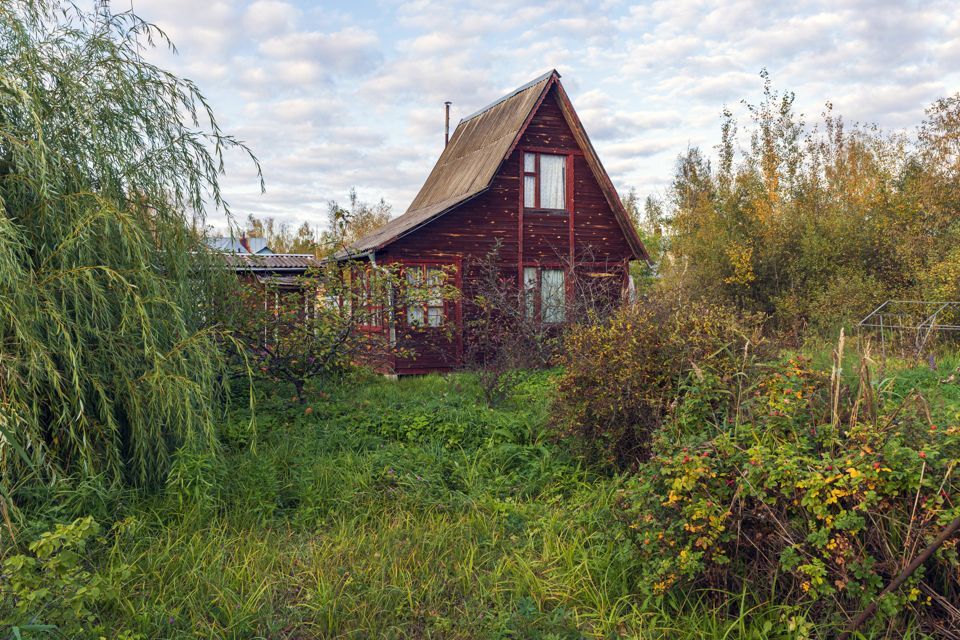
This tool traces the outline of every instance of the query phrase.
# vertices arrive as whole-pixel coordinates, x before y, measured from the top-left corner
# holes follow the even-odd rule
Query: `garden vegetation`
[[[960,560],[954,526],[960,524],[960,364],[954,344],[931,341],[927,361],[875,357],[867,334],[847,343],[840,328],[886,297],[957,298],[960,97],[936,102],[915,136],[847,126],[828,109],[820,125],[808,128],[767,79],[745,136],[726,112],[716,165],[693,148],[681,157],[668,201],[647,200],[643,223],[658,263],[640,270],[641,299],[622,308],[577,307],[568,326],[548,331],[522,323],[523,305],[492,271],[468,302],[490,312],[470,330],[481,335],[471,360],[480,371],[388,381],[359,366],[376,345],[354,331],[381,311],[333,267],[310,276],[331,298],[315,309],[294,293],[291,308],[244,314],[243,297],[202,242],[205,210],[225,204],[217,184],[228,149],[250,152],[220,129],[197,87],[146,62],[143,47],[167,43],[161,31],[102,2],[90,12],[51,0],[14,0],[0,8],[0,638],[730,638],[828,639],[859,625],[856,638],[960,638]],[[251,219],[249,230],[319,251],[315,231],[273,230]],[[348,211],[332,206],[331,236],[349,237]],[[361,228],[386,214],[350,199]],[[393,291],[400,276],[385,274],[377,285]]]

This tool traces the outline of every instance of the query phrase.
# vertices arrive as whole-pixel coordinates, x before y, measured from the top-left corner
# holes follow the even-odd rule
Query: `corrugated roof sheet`
[[[223,253],[223,258],[231,268],[237,271],[271,272],[294,271],[304,271],[311,268],[319,267],[321,263],[312,254],[253,254]]]
[[[242,245],[239,237],[218,237],[207,238],[206,242],[209,247],[215,250],[220,251],[236,253],[272,254],[274,252],[268,247],[266,238],[256,237],[247,237],[246,241],[250,248],[250,252]]]
[[[554,70],[517,89],[460,122],[432,171],[406,212],[350,246],[347,253],[354,255],[377,249],[423,223],[484,191],[490,184],[498,169],[507,156],[531,112],[539,101],[553,76],[558,74]]]

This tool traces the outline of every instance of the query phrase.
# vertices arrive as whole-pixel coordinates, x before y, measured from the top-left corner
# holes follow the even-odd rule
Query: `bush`
[[[724,109],[715,159],[694,146],[678,158],[664,219],[667,250],[660,252],[659,283],[680,287],[695,295],[770,314],[773,326],[795,337],[806,327],[829,336],[839,324],[858,320],[885,299],[955,300],[958,293],[957,188],[960,178],[956,141],[960,132],[960,94],[934,102],[916,133],[891,134],[874,127],[845,123],[829,103],[819,119],[808,123],[795,110],[794,93],[776,91],[766,70],[762,72],[763,93],[759,103],[743,102],[748,118],[738,120],[732,110]]]
[[[759,585],[769,585],[770,597],[781,603],[819,610],[818,618],[842,624],[841,613],[852,615],[878,597],[880,590],[935,537],[942,527],[960,514],[955,498],[960,484],[950,473],[960,455],[960,429],[930,424],[926,404],[911,395],[904,403],[890,394],[876,399],[866,376],[858,390],[839,390],[846,400],[835,413],[829,377],[811,370],[805,360],[793,359],[758,378],[749,399],[739,409],[745,420],[705,425],[681,443],[664,431],[653,441],[653,458],[623,485],[620,509],[640,556],[639,588],[655,596],[701,588],[738,592]],[[945,614],[939,605],[957,601],[959,565],[956,540],[948,543],[899,590],[880,599],[880,611],[890,616],[909,608],[911,617],[929,620]],[[689,394],[683,402],[697,400]]]
[[[627,468],[645,456],[651,436],[683,395],[683,384],[690,372],[703,381],[708,374],[728,388],[735,386],[737,373],[761,341],[758,317],[740,318],[726,308],[703,302],[677,304],[646,302],[624,308],[602,323],[575,328],[568,336],[560,362],[564,371],[559,381],[557,398],[552,408],[553,424],[559,435],[572,438],[592,460]]]
[[[57,524],[53,530],[43,533],[29,545],[29,553],[25,555],[13,555],[4,561],[0,578],[0,631],[12,630],[13,637],[21,637],[21,632],[55,632],[62,637],[95,637],[105,630],[97,625],[96,607],[118,598],[118,590],[114,579],[126,579],[130,569],[124,564],[114,567],[112,577],[91,572],[82,559],[87,546],[98,538],[99,526],[91,517],[77,519],[69,524]]]
[[[598,278],[584,272],[583,268],[570,263],[567,256],[556,255],[568,275],[571,295],[565,297],[562,322],[543,322],[536,298],[540,295],[537,282],[523,283],[524,296],[518,295],[520,284],[515,270],[504,269],[500,253],[503,245],[498,239],[493,249],[480,259],[466,262],[465,270],[470,284],[465,291],[466,317],[464,328],[465,347],[464,360],[468,368],[476,372],[487,404],[495,405],[507,400],[513,387],[525,377],[527,371],[548,368],[562,347],[564,334],[569,326],[579,323],[594,323],[606,318],[620,306],[622,295],[619,278]],[[578,263],[591,264],[594,258],[589,250],[577,259]]]

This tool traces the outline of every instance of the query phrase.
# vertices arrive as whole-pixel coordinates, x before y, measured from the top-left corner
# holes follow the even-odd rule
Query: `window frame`
[[[548,212],[569,212],[568,183],[570,178],[568,174],[569,158],[570,154],[565,153],[542,151],[531,149],[521,149],[521,178],[522,201],[525,210],[538,210]],[[544,155],[562,159],[563,185],[560,193],[563,203],[563,208],[550,208],[542,206],[541,159]],[[527,204],[527,198],[528,192],[526,184],[528,178],[534,178],[533,201],[533,206]],[[534,166],[533,171],[527,171],[527,156],[533,156]]]
[[[357,298],[363,314],[359,327],[366,330],[380,330],[384,327],[385,315],[385,305],[382,299],[378,297],[376,268],[369,266],[363,266],[351,272],[351,287],[353,295]]]
[[[569,304],[568,277],[568,270],[561,265],[536,263],[537,264],[523,264],[522,270],[521,301],[523,305],[523,313],[525,320],[547,325],[560,325],[566,322]],[[555,320],[544,320],[544,301],[543,274],[547,271],[560,273],[561,279],[561,285],[560,290],[562,291],[560,311],[560,318]],[[532,271],[534,278],[529,277]]]
[[[428,296],[421,301],[414,303],[408,300],[403,304],[404,318],[404,323],[407,327],[417,329],[435,329],[444,327],[449,320],[445,302],[442,292],[444,273],[442,265],[431,263],[404,263],[403,270],[403,278],[405,286],[415,285],[424,288],[429,287],[436,288],[439,293],[439,297]],[[410,319],[412,309],[417,309],[420,321],[413,324]],[[438,278],[436,285],[429,285],[431,274]],[[414,272],[418,273],[417,282],[412,282],[410,277]],[[438,317],[437,325],[432,323],[431,317]]]

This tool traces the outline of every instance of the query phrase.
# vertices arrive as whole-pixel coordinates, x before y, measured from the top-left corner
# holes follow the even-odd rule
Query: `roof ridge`
[[[559,79],[560,75],[555,68],[549,71],[517,88],[491,103],[470,115],[463,118],[459,121],[458,126],[484,113],[501,103],[530,88],[535,85],[548,79],[555,74]]]

